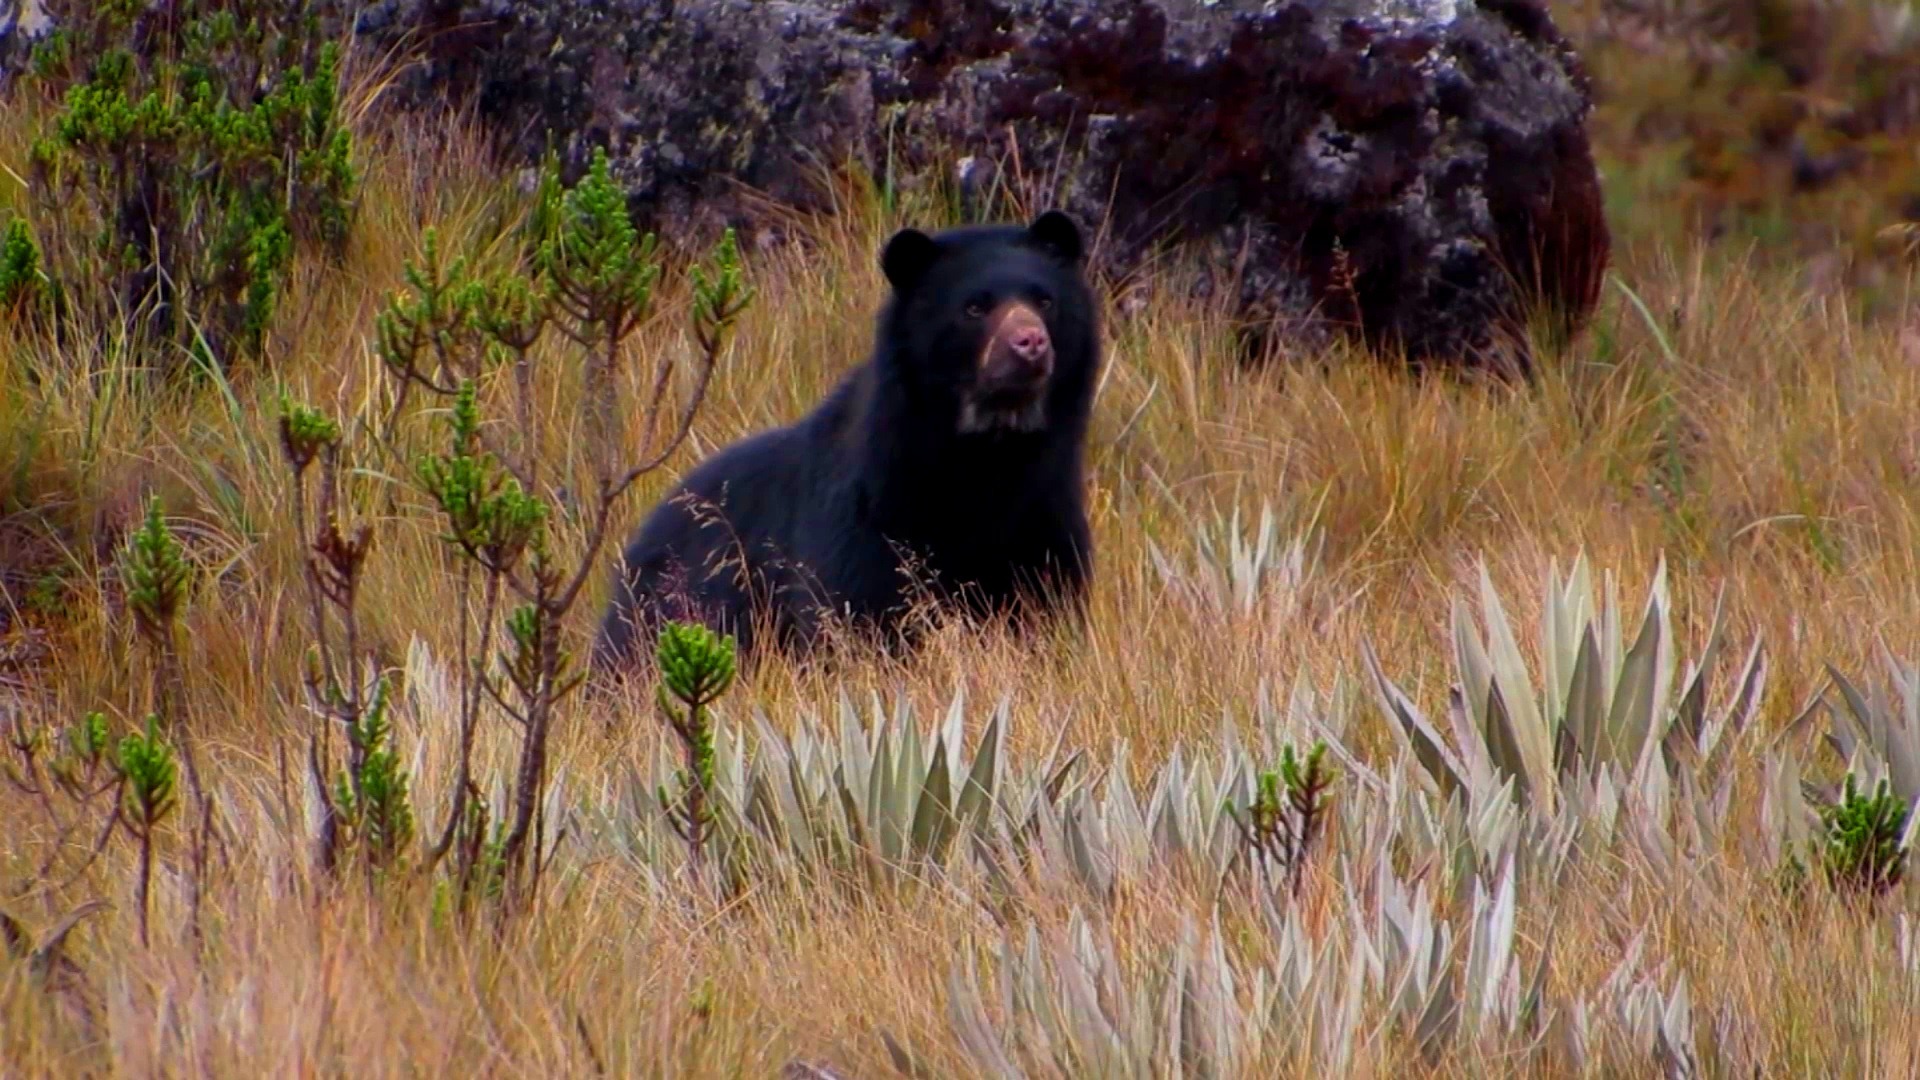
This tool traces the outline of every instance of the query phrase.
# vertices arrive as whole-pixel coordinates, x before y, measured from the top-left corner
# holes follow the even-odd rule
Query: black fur
[[[807,652],[834,617],[900,644],[910,607],[922,597],[981,616],[1010,614],[1023,619],[1065,607],[1081,612],[1093,556],[1084,503],[1084,444],[1100,352],[1096,305],[1083,273],[1080,230],[1065,215],[1049,212],[1027,226],[978,226],[929,236],[909,228],[891,238],[880,261],[893,292],[879,317],[875,352],[804,419],[736,442],[697,467],[641,526],[625,551],[620,576],[594,651],[595,666],[606,670],[650,645],[662,617],[698,621],[735,635],[743,655],[765,648],[768,631],[789,653]],[[1040,310],[1053,348],[1053,368],[1022,426],[963,431],[962,410],[978,383],[986,331],[982,314],[1011,299]]]

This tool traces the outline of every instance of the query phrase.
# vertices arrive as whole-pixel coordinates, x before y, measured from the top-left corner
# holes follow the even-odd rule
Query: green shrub
[[[340,56],[302,6],[231,0],[184,0],[162,12],[134,2],[87,5],[66,13],[61,34],[37,48],[33,82],[60,102],[32,153],[29,182],[35,227],[45,241],[46,270],[63,298],[64,313],[90,330],[97,327],[155,368],[174,368],[184,359],[221,366],[261,352],[297,250],[341,251],[348,233],[357,178],[339,104]]]
[[[0,314],[17,314],[32,305],[45,291],[45,280],[41,264],[41,253],[24,220],[15,218],[8,221],[4,233],[0,233]]]
[[[566,624],[612,533],[613,514],[624,496],[686,441],[714,371],[750,298],[731,231],[689,274],[693,349],[651,348],[653,395],[629,408],[623,398],[624,348],[651,313],[660,268],[653,238],[636,231],[603,151],[578,185],[564,189],[550,166],[522,233],[524,266],[481,276],[466,255],[444,259],[434,230],[375,320],[375,346],[393,386],[392,410],[368,425],[384,448],[413,457],[413,479],[437,511],[440,537],[459,572],[454,621],[463,659],[458,679],[458,757],[444,816],[431,837],[418,836],[412,781],[394,750],[386,676],[367,667],[357,628],[362,575],[373,538],[372,525],[344,523],[345,425],[309,406],[282,399],[279,437],[291,479],[294,522],[310,555],[305,570],[313,642],[306,689],[310,709],[322,720],[309,747],[310,780],[325,794],[319,847],[329,871],[346,856],[366,856],[370,869],[396,868],[421,848],[415,868],[428,876],[441,869],[436,903],[465,910],[474,897],[531,899],[564,831],[550,799],[549,743],[560,705],[588,675],[571,647]],[[672,803],[691,849],[701,851],[711,822],[703,797],[712,784],[710,706],[732,677],[731,646],[681,630],[668,660],[671,690],[687,712],[662,704],[689,747],[684,801]],[[570,475],[534,416],[542,386],[571,370],[581,371],[582,436],[593,446],[589,475]],[[510,722],[521,745],[510,783],[483,774],[473,752],[481,722]],[[436,398],[441,440],[433,450],[414,457],[401,434],[414,392]],[[511,374],[515,430],[484,423],[482,386]],[[587,492],[578,539],[554,512],[564,490]],[[336,728],[348,737],[347,766],[335,770],[328,742]],[[683,371],[690,385],[676,399],[666,391]],[[621,460],[636,447],[628,428],[639,427],[638,461]]]
[[[1892,790],[1886,778],[1878,781],[1869,793],[1858,788],[1854,775],[1847,775],[1839,800],[1820,811],[1825,831],[1824,863],[1828,879],[1841,891],[1879,897],[1897,887],[1904,878],[1907,855],[1905,833],[1909,808]]]

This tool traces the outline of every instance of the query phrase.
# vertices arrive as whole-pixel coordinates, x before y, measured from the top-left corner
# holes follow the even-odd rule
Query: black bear
[[[1049,210],[1027,225],[974,226],[934,234],[904,228],[887,241],[880,263],[892,293],[880,313],[874,353],[800,421],[735,442],[693,470],[638,529],[629,545],[594,652],[594,665],[605,671],[651,643],[662,619],[700,622],[733,636],[743,657],[770,643],[792,656],[811,650],[829,624],[875,632],[891,646],[904,642],[909,613],[921,606],[1027,621],[1050,611],[1082,612],[1093,556],[1083,482],[1084,447],[1100,350],[1096,306],[1082,270],[1082,232],[1066,214]]]

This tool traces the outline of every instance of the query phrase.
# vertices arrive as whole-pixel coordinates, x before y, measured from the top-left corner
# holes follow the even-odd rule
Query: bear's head
[[[894,293],[882,322],[882,356],[894,376],[927,415],[947,418],[960,435],[1058,430],[1083,424],[1099,359],[1095,304],[1082,272],[1084,246],[1079,228],[1064,212],[1048,211],[1026,226],[988,226],[957,229],[933,235],[905,228],[888,240],[880,263]]]

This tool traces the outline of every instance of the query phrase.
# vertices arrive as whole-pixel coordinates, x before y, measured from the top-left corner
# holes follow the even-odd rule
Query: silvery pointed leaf
[[[1575,656],[1565,715],[1561,726],[1560,767],[1564,773],[1587,772],[1600,760],[1600,750],[1605,738],[1606,709],[1608,700],[1607,674],[1604,670],[1593,630],[1590,624],[1583,630]]]
[[[1004,722],[1007,712],[1004,700],[994,711],[977,746],[965,785],[959,795],[957,815],[968,827],[977,826],[991,812],[999,797],[1001,754],[1004,742]]]
[[[1803,794],[1800,769],[1795,751],[1789,746],[1769,755],[1763,766],[1762,798],[1760,810],[1767,862],[1777,865],[1791,855],[1802,853],[1811,834],[1808,818],[1811,812]]]
[[[1656,652],[1654,690],[1652,702],[1649,742],[1644,745],[1643,754],[1650,757],[1657,749],[1657,743],[1664,735],[1664,728],[1671,720],[1672,694],[1678,666],[1671,616],[1673,605],[1670,597],[1667,562],[1663,553],[1657,561],[1648,609],[1651,616],[1656,619],[1659,631]]]
[[[1123,766],[1117,763],[1106,786],[1106,806],[1114,855],[1118,868],[1133,873],[1145,872],[1152,855],[1153,839],[1146,814],[1141,809],[1131,777]]]
[[[1885,755],[1895,792],[1910,803],[1920,799],[1920,669],[1906,670],[1883,645],[1882,650],[1893,694],[1900,700],[1889,700],[1883,695]]]
[[[1697,663],[1692,666],[1683,682],[1682,694],[1674,713],[1673,730],[1691,746],[1704,749],[1702,742],[1706,725],[1706,689],[1712,678],[1724,629],[1725,588],[1724,583],[1717,594],[1708,636]]]
[[[871,754],[866,727],[861,723],[857,708],[843,688],[838,698],[840,753],[841,764],[849,785],[860,788],[868,788],[871,771]]]
[[[1660,1055],[1669,1077],[1691,1077],[1697,1074],[1689,990],[1686,979],[1683,975],[1677,980],[1673,993],[1666,998],[1666,1006],[1659,1017]]]
[[[1470,944],[1466,976],[1467,1013],[1477,1034],[1486,1034],[1490,1020],[1499,1017],[1505,984],[1511,980],[1515,925],[1515,898],[1511,857],[1503,862],[1490,900],[1478,883],[1474,903],[1473,938]]]
[[[1061,836],[1067,855],[1076,874],[1094,898],[1104,903],[1110,901],[1116,881],[1111,866],[1112,859],[1106,855],[1097,835],[1097,825],[1082,793],[1076,793],[1065,807],[1061,817]]]
[[[1392,728],[1425,768],[1426,775],[1437,784],[1443,796],[1466,788],[1466,770],[1430,723],[1406,695],[1387,678],[1369,641],[1362,641],[1363,659],[1373,680],[1377,696],[1383,710],[1396,721]]]
[[[1843,707],[1829,710],[1838,722],[1830,726],[1826,737],[1842,758],[1850,762],[1854,759],[1857,747],[1864,742],[1870,748],[1875,743],[1872,727],[1873,709],[1863,694],[1836,668],[1829,663],[1828,672],[1835,689],[1841,694]]]
[[[1494,669],[1463,599],[1456,596],[1452,601],[1450,622],[1460,680],[1469,715],[1478,727],[1484,727],[1487,696],[1495,687]]]
[[[866,796],[861,815],[869,831],[868,840],[876,846],[874,854],[889,860],[896,858],[899,847],[897,835],[898,821],[892,810],[893,792],[892,739],[885,728],[881,728],[866,786]]]
[[[1183,796],[1187,787],[1187,773],[1181,748],[1176,746],[1160,775],[1160,784],[1151,797],[1148,812],[1157,849],[1166,858],[1177,861],[1188,853],[1190,832],[1186,818]]]
[[[1782,727],[1768,743],[1767,748],[1769,752],[1792,743],[1797,743],[1804,739],[1814,717],[1827,703],[1827,688],[1817,688],[1812,692],[1791,721]]]
[[[1627,824],[1637,849],[1648,862],[1658,877],[1662,879],[1672,876],[1679,868],[1679,857],[1671,835],[1666,827],[1666,775],[1664,770],[1651,770],[1645,778],[1644,786],[1633,790]]]
[[[1521,998],[1519,1019],[1528,1033],[1539,1033],[1542,1023],[1545,987],[1549,969],[1553,938],[1558,925],[1559,909],[1556,908],[1549,917],[1542,944],[1541,952],[1532,976],[1529,980]]]
[[[1549,689],[1559,695],[1560,710],[1564,709],[1582,636],[1592,629],[1595,617],[1591,567],[1585,553],[1581,552],[1576,558],[1568,574],[1543,613],[1552,628],[1547,639],[1553,646],[1549,657],[1556,663],[1550,670],[1553,677]]]
[[[1363,970],[1356,965],[1348,968],[1343,994],[1338,1004],[1326,1010],[1324,1025],[1316,1034],[1321,1053],[1316,1056],[1325,1062],[1329,1076],[1346,1075],[1359,1038],[1366,985]]]
[[[948,747],[955,755],[954,762],[957,767],[959,759],[958,754],[961,748],[965,746],[966,691],[964,685],[956,690],[942,725],[935,735],[945,740]]]
[[[1204,996],[1196,1000],[1200,1006],[1200,1020],[1206,1024],[1206,1041],[1212,1076],[1235,1076],[1244,1070],[1250,1056],[1248,1050],[1258,1039],[1258,1031],[1245,1021],[1260,1014],[1260,997],[1250,994],[1250,1010],[1241,1013],[1232,965],[1227,960],[1227,944],[1219,927],[1219,911],[1214,911],[1202,962]]]
[[[1543,592],[1545,599],[1541,614],[1541,644],[1543,681],[1542,692],[1547,718],[1550,724],[1563,715],[1581,626],[1572,622],[1569,599],[1561,586],[1557,560],[1550,560]]]
[[[1920,842],[1920,801],[1908,800],[1906,811],[1906,823],[1898,842],[1898,846],[1901,851],[1908,853],[1907,858],[1912,859],[1912,853]]]
[[[822,816],[818,812],[818,804],[801,773],[799,762],[793,754],[787,754],[784,761],[787,777],[785,785],[779,785],[780,808],[789,834],[798,851],[811,855],[820,853],[820,841],[815,832],[815,821]]]
[[[1526,805],[1533,804],[1537,795],[1545,809],[1550,812],[1553,796],[1552,786],[1549,780],[1544,789],[1537,790],[1527,767],[1527,753],[1523,748],[1524,734],[1517,729],[1519,722],[1508,709],[1505,696],[1496,686],[1488,697],[1486,713],[1486,737],[1491,756],[1505,775],[1511,777],[1517,797]]]
[[[1523,763],[1528,785],[1550,809],[1553,804],[1552,744],[1524,661],[1509,621],[1483,560],[1479,566],[1483,613],[1488,630],[1488,652],[1494,675],[1511,720],[1510,727]]]
[[[1453,740],[1453,746],[1466,769],[1466,777],[1470,790],[1479,792],[1493,785],[1495,764],[1489,750],[1484,732],[1485,707],[1483,702],[1477,714],[1470,711],[1465,694],[1457,684],[1449,688],[1447,714]]]
[[[1093,972],[1080,957],[1076,948],[1059,948],[1056,975],[1060,985],[1062,1003],[1076,1018],[1076,1025],[1080,1030],[1082,1039],[1097,1046],[1113,1048],[1120,1042],[1120,1037],[1101,1003]]]
[[[1431,986],[1424,1009],[1420,1013],[1415,1025],[1416,1044],[1423,1055],[1436,1056],[1451,1040],[1459,1015],[1459,1003],[1452,980],[1442,977]]]
[[[935,744],[931,760],[920,789],[912,820],[912,853],[938,861],[943,857],[947,843],[953,832],[952,798],[945,739],[941,738]]]
[[[1177,1078],[1183,1077],[1191,1060],[1191,1034],[1186,1023],[1189,1015],[1184,1007],[1190,978],[1188,948],[1183,940],[1173,951],[1159,1009],[1159,1035],[1154,1041],[1163,1051],[1153,1056],[1162,1060],[1157,1063],[1166,1076]]]
[[[1558,1042],[1574,1066],[1584,1074],[1590,1065],[1591,1026],[1590,1009],[1584,998],[1575,999],[1572,1007],[1560,1013],[1555,1029]]]
[[[1599,621],[1598,643],[1600,650],[1602,682],[1610,694],[1618,681],[1623,652],[1623,634],[1617,575],[1610,569],[1603,572],[1603,597],[1597,613]],[[1612,705],[1610,696],[1607,709],[1611,712]]]
[[[1623,661],[1601,747],[1601,759],[1631,770],[1636,769],[1652,727],[1659,631],[1658,623],[1650,611],[1634,644]]]
[[[926,749],[917,724],[909,717],[902,715],[898,722],[890,726],[890,730],[897,733],[894,759],[895,781],[900,791],[902,804],[909,807],[917,798],[918,781],[928,768]]]
[[[957,967],[949,976],[947,993],[949,1022],[956,1037],[970,1058],[972,1065],[990,1076],[1004,1080],[1024,1080],[1025,1075],[1009,1058],[1001,1037],[992,1024],[978,993],[979,973],[977,961],[970,949],[965,951],[965,968]]]
[[[1762,641],[1756,637],[1742,666],[1733,700],[1726,708],[1716,713],[1709,723],[1701,744],[1708,757],[1702,770],[1711,775],[1721,775],[1733,741],[1744,733],[1756,713],[1763,698],[1769,669],[1767,657]]]

